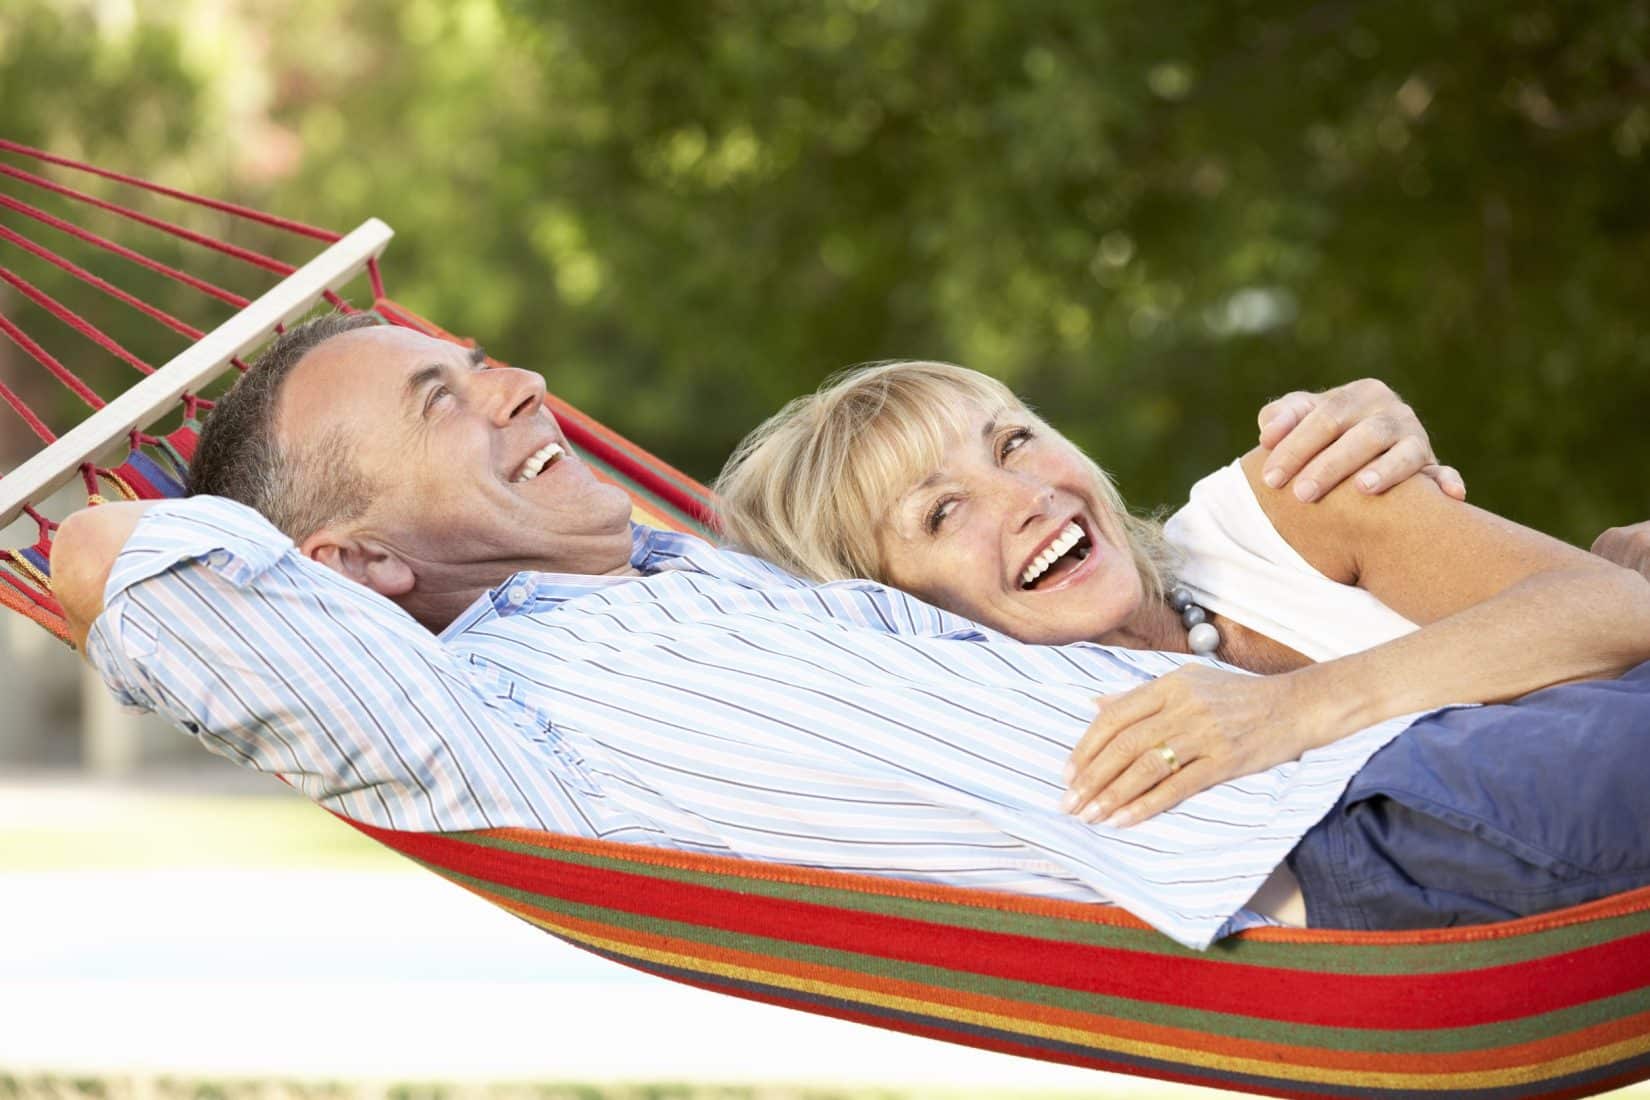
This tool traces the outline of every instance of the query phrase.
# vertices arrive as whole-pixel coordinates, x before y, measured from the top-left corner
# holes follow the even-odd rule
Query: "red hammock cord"
[[[204,335],[202,331],[143,301],[72,262],[50,251],[4,226],[0,226],[0,239],[17,246],[73,276],[80,281],[95,288],[192,340],[198,340]]]
[[[290,219],[283,218],[247,207],[186,192],[39,150],[0,138],[0,150],[32,158],[47,163],[87,173],[252,221],[330,243],[341,238],[337,233]],[[375,293],[382,294],[381,288],[375,287]]]

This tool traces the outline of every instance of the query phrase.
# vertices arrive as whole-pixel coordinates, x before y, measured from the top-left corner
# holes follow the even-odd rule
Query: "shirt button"
[[[227,565],[230,559],[230,555],[225,550],[218,550],[211,553],[208,557],[208,563],[215,568],[221,568]]]
[[[514,585],[509,588],[506,594],[507,602],[514,606],[518,606],[526,602],[528,595],[526,587],[521,585]]]

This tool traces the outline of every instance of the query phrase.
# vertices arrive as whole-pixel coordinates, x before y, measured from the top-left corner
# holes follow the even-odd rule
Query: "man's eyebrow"
[[[469,360],[472,366],[481,367],[486,363],[487,357],[485,350],[479,344],[469,349]]]
[[[418,369],[409,376],[405,384],[403,398],[404,403],[411,403],[426,386],[445,377],[447,369],[444,364],[432,363]]]

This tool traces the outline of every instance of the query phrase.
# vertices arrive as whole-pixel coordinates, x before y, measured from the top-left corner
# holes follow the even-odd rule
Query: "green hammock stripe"
[[[731,879],[725,875],[536,846],[485,833],[446,834],[455,841],[583,866],[842,909],[902,917],[964,928],[1147,953],[1164,957],[1219,959],[1247,965],[1339,975],[1453,974],[1553,956],[1650,930],[1650,910],[1510,937],[1461,942],[1402,945],[1375,942],[1367,946],[1347,944],[1275,943],[1249,939],[1226,939],[1203,953],[1180,946],[1153,930],[1066,920],[1052,917],[755,878]]]
[[[463,886],[548,912],[626,931],[646,933],[767,958],[773,958],[947,990],[1124,1019],[1135,1022],[1287,1046],[1349,1052],[1433,1054],[1457,1053],[1514,1045],[1577,1030],[1650,1009],[1650,990],[1641,990],[1519,1020],[1459,1028],[1423,1030],[1383,1030],[1325,1027],[1145,1002],[951,970],[650,917],[571,902],[506,886],[424,863],[431,870]]]

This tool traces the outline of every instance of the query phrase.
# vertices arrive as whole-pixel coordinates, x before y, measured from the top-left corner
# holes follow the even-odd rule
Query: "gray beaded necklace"
[[[1168,593],[1168,602],[1171,608],[1178,613],[1187,630],[1188,646],[1193,653],[1204,656],[1213,656],[1223,640],[1219,630],[1211,621],[1205,609],[1196,603],[1192,592],[1184,586],[1177,585]]]

